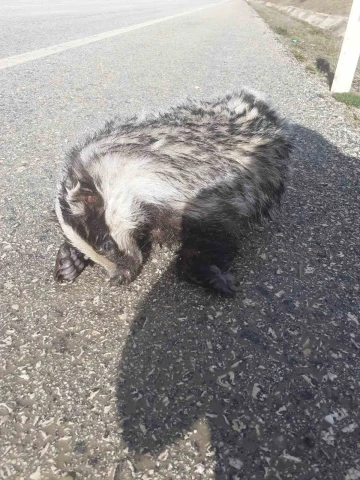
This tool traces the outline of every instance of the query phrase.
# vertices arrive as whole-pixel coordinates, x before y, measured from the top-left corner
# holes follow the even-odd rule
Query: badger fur
[[[233,277],[228,270],[246,222],[267,217],[271,207],[280,201],[288,172],[292,147],[288,125],[267,102],[253,92],[243,90],[212,101],[190,100],[166,113],[140,118],[136,117],[122,123],[118,118],[105,124],[104,128],[73,148],[68,154],[56,201],[56,213],[67,240],[61,247],[56,260],[55,277],[58,281],[74,279],[85,267],[89,259],[101,265],[107,270],[112,282],[129,283],[138,275],[150,245],[154,243],[177,242],[181,245],[178,255],[180,267],[189,279],[213,288],[226,295],[233,295],[236,290]]]

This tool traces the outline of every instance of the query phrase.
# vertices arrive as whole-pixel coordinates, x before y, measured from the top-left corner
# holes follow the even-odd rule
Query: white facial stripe
[[[76,233],[72,227],[65,223],[62,214],[60,205],[57,199],[55,206],[57,217],[64,233],[67,238],[71,244],[94,261],[104,267],[108,272],[110,276],[116,271],[116,265],[105,257],[96,253],[94,249],[84,240]]]

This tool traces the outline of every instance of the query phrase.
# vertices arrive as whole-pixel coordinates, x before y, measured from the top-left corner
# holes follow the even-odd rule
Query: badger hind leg
[[[71,281],[78,277],[90,262],[90,260],[82,253],[77,249],[71,245],[67,242],[64,242],[60,247],[58,251],[55,264],[54,279],[58,282]]]
[[[231,297],[235,296],[237,290],[234,277],[228,270],[230,264],[235,254],[234,250],[229,248],[224,242],[208,240],[196,241],[195,245],[190,239],[182,247],[178,252],[179,270],[186,278],[192,282],[214,290],[224,296]]]

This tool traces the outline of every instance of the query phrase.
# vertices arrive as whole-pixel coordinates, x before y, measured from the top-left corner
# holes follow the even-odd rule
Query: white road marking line
[[[22,9],[30,7],[32,8],[36,8],[40,7],[45,8],[51,8],[54,6],[68,6],[79,5],[83,6],[94,5],[99,5],[106,6],[115,4],[116,5],[119,3],[115,1],[111,1],[111,2],[72,2],[63,3],[41,4],[33,4],[11,5],[0,5],[0,10],[3,9]]]
[[[212,7],[227,3],[232,0],[224,0],[217,3],[209,4],[195,9],[169,16],[118,29],[109,31],[75,40],[48,47],[17,55],[4,58],[0,60],[0,70],[12,67],[24,63],[62,52],[68,50],[76,48],[109,38],[110,38],[149,26],[170,20]]]

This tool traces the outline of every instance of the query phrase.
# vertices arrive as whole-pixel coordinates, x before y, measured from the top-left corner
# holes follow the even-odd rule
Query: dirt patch
[[[352,0],[269,0],[274,4],[282,6],[294,6],[301,9],[333,15],[349,16],[352,3]]]

